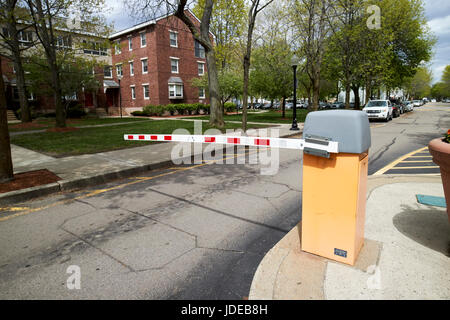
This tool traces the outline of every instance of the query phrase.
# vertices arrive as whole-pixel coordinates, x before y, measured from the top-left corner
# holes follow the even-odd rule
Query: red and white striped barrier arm
[[[306,148],[324,151],[331,153],[338,153],[338,142],[329,141],[325,144],[321,144],[308,142],[302,139],[290,139],[263,137],[229,136],[222,135],[218,136],[196,135],[172,135],[150,134],[125,134],[124,139],[128,141],[149,141],[172,142],[208,143],[212,143],[226,145],[238,145],[249,146],[266,147],[290,149],[303,150]]]

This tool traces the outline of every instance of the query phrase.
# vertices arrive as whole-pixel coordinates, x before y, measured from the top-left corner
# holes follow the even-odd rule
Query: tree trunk
[[[285,106],[286,98],[284,97],[282,97],[282,117],[284,120],[285,116]]]
[[[22,64],[19,59],[20,62],[14,61],[14,65],[16,72],[16,82],[19,98],[21,121],[24,123],[32,121],[31,112],[29,106],[25,82],[25,74],[23,69]]]
[[[8,125],[7,120],[7,105],[6,101],[5,88],[3,79],[3,75],[1,67],[1,56],[0,58],[0,183],[6,182],[12,180],[14,176],[13,173],[13,169],[11,153],[10,141]]]
[[[351,88],[349,83],[347,82],[345,86],[345,107],[346,109],[350,109],[350,96]]]
[[[360,104],[361,106],[360,99],[359,90],[359,86],[352,86],[352,89],[354,93],[355,99],[355,104],[354,108],[358,110],[359,108],[360,110]]]
[[[313,79],[313,110],[317,111],[319,109],[320,95],[320,76],[318,76]]]
[[[220,90],[219,86],[216,62],[214,50],[208,50],[206,53],[208,73],[209,88],[210,102],[211,107],[210,110],[210,125],[215,127],[222,128],[224,127],[224,108],[220,100],[220,96],[219,94]]]
[[[187,0],[177,0],[177,8],[174,15],[180,19],[190,30],[195,40],[196,40],[203,46],[205,51],[208,71],[208,77],[210,100],[210,125],[221,128],[224,128],[224,123],[223,106],[220,99],[220,89],[219,85],[215,54],[213,44],[210,37],[210,23],[214,4],[214,0],[206,0],[205,3],[203,15],[200,22],[200,31],[195,25],[191,19],[185,13],[186,5],[188,7]]]
[[[66,127],[66,115],[65,108],[62,101],[62,92],[59,74],[56,64],[52,63],[50,64],[51,68],[52,84],[54,95],[55,110],[56,116],[56,128],[62,128]]]

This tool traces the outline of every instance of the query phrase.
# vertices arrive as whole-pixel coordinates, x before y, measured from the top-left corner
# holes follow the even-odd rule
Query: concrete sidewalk
[[[107,152],[60,158],[55,158],[13,145],[12,150],[14,174],[41,169],[47,169],[63,179],[55,183],[0,194],[0,206],[19,202],[61,191],[82,188],[120,178],[124,178],[140,172],[157,169],[172,164],[171,153],[174,143],[161,143]],[[289,131],[291,125],[285,124],[265,129],[252,129],[247,131],[248,136],[270,136],[273,129],[279,130],[279,137],[284,137],[300,134],[304,124],[299,124],[300,131]]]
[[[327,299],[336,300],[359,299],[450,299],[450,225],[445,209],[418,204],[415,194],[421,194],[444,197],[440,176],[370,176],[369,180],[365,230],[365,244],[354,267],[349,266],[301,251],[301,225],[297,226],[280,241],[265,257],[257,269],[252,284],[249,299],[275,299],[279,300],[290,299]]]

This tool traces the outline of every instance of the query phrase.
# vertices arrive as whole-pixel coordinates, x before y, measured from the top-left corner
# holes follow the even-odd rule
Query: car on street
[[[431,101],[432,103],[436,103],[437,102],[436,99],[432,99]]]
[[[392,105],[393,113],[393,117],[395,118],[400,117],[401,113],[402,113],[401,110],[401,106],[396,104],[394,104]]]
[[[413,103],[414,107],[419,107],[423,105],[423,101],[421,100],[413,100]]]
[[[406,101],[404,102],[405,106],[405,110],[406,112],[410,112],[413,111],[414,107],[413,102],[411,101]]]
[[[380,119],[386,121],[386,122],[392,120],[393,116],[393,110],[391,102],[388,100],[370,100],[365,106],[362,111],[367,113],[369,120],[372,119]]]
[[[285,104],[285,109],[288,110],[292,109],[293,107],[293,103],[290,102]]]
[[[343,102],[336,102],[332,104],[331,107],[333,109],[344,109],[345,107],[345,103]]]

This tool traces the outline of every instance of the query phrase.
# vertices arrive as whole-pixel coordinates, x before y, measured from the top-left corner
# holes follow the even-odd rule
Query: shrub
[[[66,116],[68,118],[80,118],[84,116],[86,116],[87,113],[85,111],[80,105],[76,105],[72,107],[70,107],[68,108]]]
[[[134,116],[146,116],[146,114],[142,111],[134,111],[130,113]]]
[[[237,108],[235,104],[231,102],[226,102],[224,105],[224,111],[227,112],[232,112],[236,110]]]

